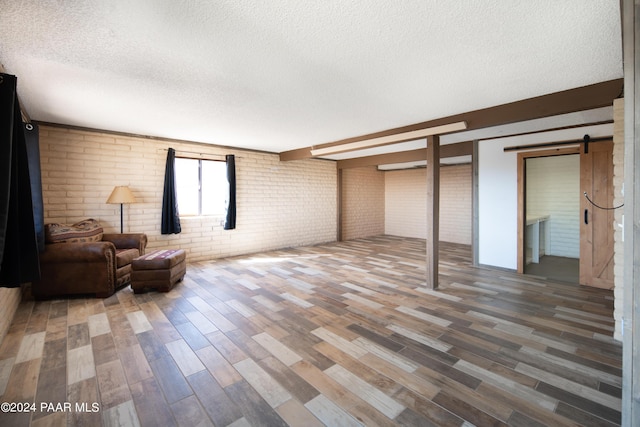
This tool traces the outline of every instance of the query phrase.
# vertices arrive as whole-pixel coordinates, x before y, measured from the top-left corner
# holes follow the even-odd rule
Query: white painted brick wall
[[[426,239],[426,169],[410,169],[385,172],[385,234]]]
[[[209,145],[149,138],[122,136],[105,133],[41,126],[40,137],[45,222],[71,223],[90,217],[99,220],[107,232],[120,232],[119,206],[104,203],[115,185],[129,185],[138,203],[124,206],[125,232],[145,232],[149,238],[148,250],[173,247],[186,249],[189,261],[201,260],[250,253],[279,248],[335,241],[337,226],[337,174],[334,162],[318,160],[279,162],[279,155],[230,149]],[[237,230],[225,231],[220,224],[222,217],[185,217],[181,219],[182,233],[175,235],[160,235],[161,208],[165,163],[168,148],[211,155],[236,154],[237,198]]]
[[[624,244],[622,235],[623,231],[622,227],[617,224],[623,224],[623,209],[616,209],[614,216],[615,225],[614,240],[614,311],[615,327],[614,338],[622,342],[623,327],[622,323],[623,315],[624,287]],[[616,99],[614,102],[614,116],[613,159],[614,167],[613,171],[614,177],[614,195],[613,206],[621,206],[624,202],[623,190],[624,176],[624,99]]]
[[[419,238],[426,238],[426,169],[411,169],[385,172],[385,234]],[[440,241],[464,244],[471,244],[472,211],[471,170],[471,164],[442,166],[440,170]]]
[[[579,258],[580,252],[579,222],[580,218],[580,164],[579,155],[567,155],[563,156],[532,158],[526,160],[526,194],[527,198],[526,203],[528,215],[532,214],[551,215],[547,224],[550,228],[550,255],[574,258]]]
[[[348,240],[384,234],[385,208],[385,195],[384,172],[378,171],[376,167],[363,167],[359,168],[343,169],[342,174],[342,240]]]
[[[440,171],[440,241],[470,245],[472,241],[472,171],[471,164],[463,164],[465,165],[441,166]]]

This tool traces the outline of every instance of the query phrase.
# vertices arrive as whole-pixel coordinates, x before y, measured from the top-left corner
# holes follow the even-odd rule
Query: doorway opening
[[[613,289],[613,212],[610,207],[613,201],[613,178],[612,141],[606,138],[596,143],[581,143],[580,146],[518,153],[518,272],[532,274],[556,280],[609,289]],[[578,277],[575,276],[576,261],[578,266]]]
[[[560,156],[529,157],[525,159],[525,206],[526,218],[524,239],[525,257],[524,273],[531,274],[569,283],[579,283],[580,241],[580,225],[579,221],[580,199],[580,154],[567,154]]]
[[[580,199],[580,146],[567,147],[518,153],[518,272],[576,284],[579,283],[580,248],[580,226],[579,221]]]

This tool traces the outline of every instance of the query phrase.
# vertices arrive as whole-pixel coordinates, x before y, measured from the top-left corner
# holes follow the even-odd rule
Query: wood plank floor
[[[384,236],[190,264],[185,280],[170,292],[135,295],[128,287],[107,299],[72,299],[22,303],[0,350],[0,402],[8,402],[22,413],[0,412],[1,426],[117,425],[132,426],[222,426],[277,425],[380,426],[403,425],[430,426],[510,425],[521,426],[614,426],[621,421],[621,345],[613,340],[613,292],[548,281],[496,269],[471,267],[469,247],[443,243],[440,259],[441,285],[437,292],[423,288],[425,246],[423,240]]]

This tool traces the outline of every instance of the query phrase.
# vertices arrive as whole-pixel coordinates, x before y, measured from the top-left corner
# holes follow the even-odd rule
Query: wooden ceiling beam
[[[623,78],[608,81],[509,103],[410,125],[315,146],[312,148],[319,149],[402,133],[463,121],[467,123],[467,130],[472,130],[536,119],[613,105],[613,100],[621,96],[623,89]],[[301,148],[280,153],[280,160],[285,161],[312,158],[311,147]]]
[[[305,159],[311,158],[313,157],[311,153],[311,147],[304,147],[306,148],[292,150],[279,153],[280,161],[289,161]]]
[[[467,141],[463,142],[455,143],[452,144],[440,145],[439,156],[440,159],[445,158],[463,156],[468,155],[472,155],[473,151],[473,141]]]
[[[360,167],[375,166],[383,164],[406,163],[416,161],[426,160],[426,148],[420,149],[391,153],[370,156],[341,160],[337,161],[337,169],[347,169]]]
[[[384,164],[404,163],[416,161],[422,161],[427,159],[427,152],[424,147],[423,149],[418,149],[356,158],[341,160],[337,161],[337,169],[344,169],[369,166],[376,166]],[[445,158],[472,155],[473,149],[473,141],[469,141],[452,144],[440,145],[440,159]]]

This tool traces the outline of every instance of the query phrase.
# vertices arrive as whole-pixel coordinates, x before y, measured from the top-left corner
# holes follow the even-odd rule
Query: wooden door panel
[[[590,143],[587,150],[582,149],[580,162],[581,166],[581,192],[589,197],[593,204],[583,196],[581,200],[580,257],[580,284],[603,288],[613,288],[614,210],[601,209],[593,205],[604,207],[611,207],[613,202],[613,157],[612,153],[613,145],[612,141]]]

